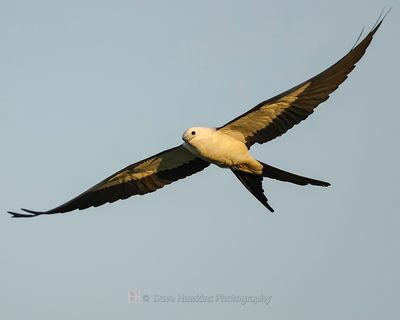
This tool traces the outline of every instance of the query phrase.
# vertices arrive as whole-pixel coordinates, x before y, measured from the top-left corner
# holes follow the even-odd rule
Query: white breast
[[[207,161],[222,167],[235,167],[243,169],[246,171],[254,172],[258,172],[261,165],[255,159],[251,157],[245,144],[231,136],[228,135],[214,129],[211,131],[208,127],[203,130],[196,129],[196,137],[186,141],[184,145],[188,150]]]

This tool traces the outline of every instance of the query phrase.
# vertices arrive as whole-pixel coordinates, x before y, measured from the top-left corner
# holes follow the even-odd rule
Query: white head
[[[199,127],[191,127],[184,132],[182,136],[183,141],[189,144],[193,144],[196,140],[207,139],[211,137],[212,135],[216,130],[215,128]]]

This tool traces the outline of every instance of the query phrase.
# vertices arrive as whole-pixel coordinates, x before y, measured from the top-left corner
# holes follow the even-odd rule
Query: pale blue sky
[[[400,141],[398,92],[400,68],[398,64],[400,19],[396,2],[375,1],[55,1],[1,0],[0,5],[0,171],[2,200],[0,206],[0,319],[161,319],[214,319],[370,319],[399,317],[399,185]],[[237,116],[256,104],[314,75],[338,60],[351,48],[363,26],[369,31],[383,7],[394,6],[364,57],[346,82],[307,120],[273,142],[253,148],[252,153],[260,160],[296,173],[331,182],[330,188],[301,187],[271,180],[264,180],[264,188],[276,213],[272,215],[246,190],[229,171],[213,167],[154,193],[75,213],[22,220],[10,218],[5,212],[23,207],[39,210],[49,209],[71,198],[124,166],[181,143],[181,133],[193,125],[218,126]],[[269,305],[158,303],[152,300],[155,295],[272,295]],[[150,302],[128,303],[128,290],[150,295]]]

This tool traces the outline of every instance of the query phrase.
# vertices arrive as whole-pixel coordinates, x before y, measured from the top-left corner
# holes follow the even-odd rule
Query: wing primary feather
[[[27,212],[31,214],[16,213],[18,212],[7,211],[8,213],[12,215],[13,218],[28,218],[35,217],[44,213],[40,212],[37,212],[21,208],[21,210]]]

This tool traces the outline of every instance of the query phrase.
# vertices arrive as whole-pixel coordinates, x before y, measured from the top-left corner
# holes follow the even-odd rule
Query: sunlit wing
[[[218,129],[225,133],[234,137],[244,142],[249,149],[255,143],[264,143],[273,139],[283,134],[292,127],[308,117],[318,105],[328,99],[330,94],[345,80],[350,72],[354,69],[355,65],[364,54],[372,40],[373,36],[380,26],[384,18],[384,16],[359,44],[350,50],[349,53],[336,63],[316,76],[274,97],[259,104],[247,112],[236,118]]]
[[[168,184],[191,175],[200,171],[209,166],[209,163],[197,157],[180,145],[138,162],[127,167],[114,174],[81,194],[73,199],[51,210],[42,212],[23,209],[22,210],[30,214],[23,214],[9,211],[14,217],[32,217],[43,214],[47,214],[62,213],[79,209],[84,209],[92,206],[96,207],[108,202],[112,202],[135,195],[142,195],[156,190]]]

